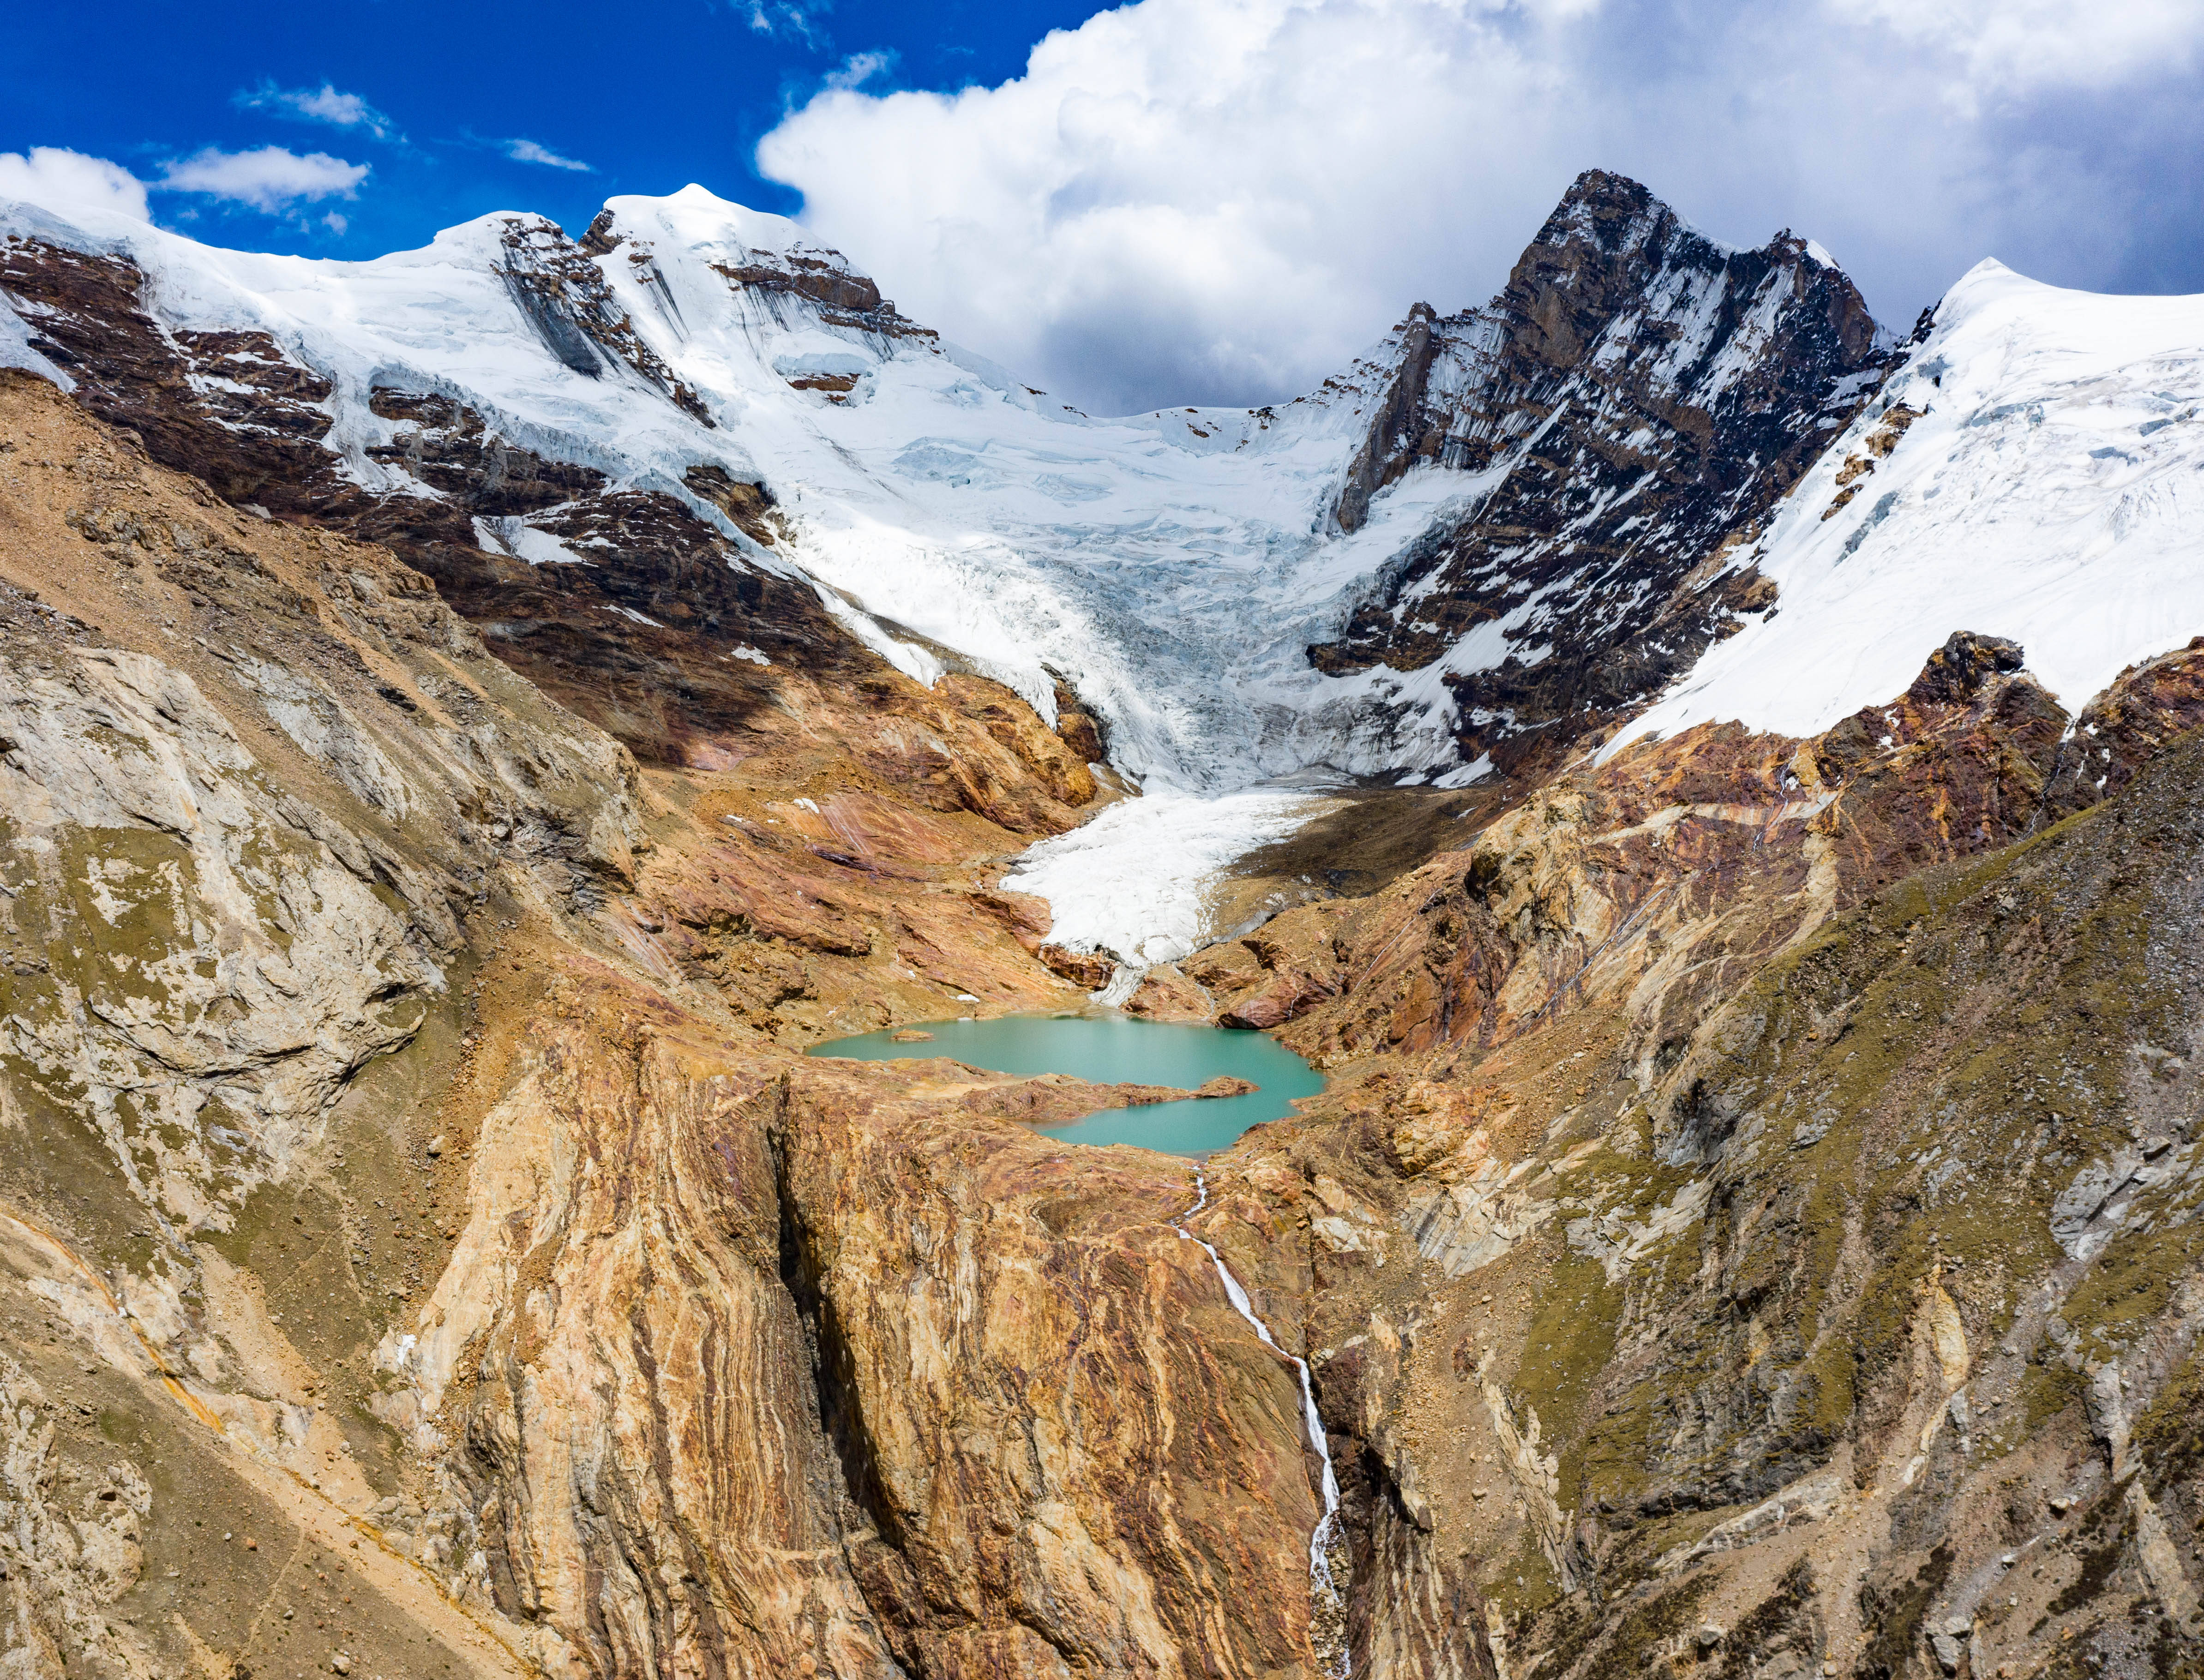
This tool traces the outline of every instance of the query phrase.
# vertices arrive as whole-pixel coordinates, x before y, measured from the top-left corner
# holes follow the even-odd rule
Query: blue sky
[[[1101,9],[1080,0],[994,3],[672,0],[614,7],[394,0],[331,6],[252,1],[207,6],[120,0],[98,7],[62,3],[17,8],[0,61],[0,151],[58,146],[112,160],[147,180],[208,147],[236,153],[272,146],[370,166],[350,195],[293,202],[276,215],[205,194],[156,194],[156,218],[217,243],[357,257],[423,243],[438,229],[495,209],[531,208],[578,229],[613,192],[666,192],[694,180],[760,208],[795,210],[802,195],[754,173],[753,148],[782,115],[856,61],[873,84],[948,88],[1016,74],[1034,38]]]
[[[1451,311],[1489,299],[1570,179],[1587,166],[1633,174],[1715,239],[1755,245],[1785,227],[1821,241],[1858,281],[1879,318],[1901,330],[1968,267],[1990,256],[2046,282],[2100,291],[2204,292],[2204,0],[1135,0],[1110,11],[1079,1],[649,0],[621,7],[386,1],[188,7],[115,3],[19,8],[0,31],[0,195],[106,202],[215,243],[354,258],[424,243],[436,229],[496,209],[537,210],[578,233],[607,195],[668,192],[692,180],[756,207],[799,216],[810,236],[849,252],[908,313],[1095,412],[1189,402],[1260,403],[1311,389],[1422,299]]]

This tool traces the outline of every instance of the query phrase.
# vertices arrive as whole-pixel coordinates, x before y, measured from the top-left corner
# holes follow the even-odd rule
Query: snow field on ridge
[[[1904,692],[1933,651],[1958,630],[2012,638],[2024,648],[2029,670],[2074,711],[2132,663],[2179,646],[2204,629],[2204,297],[2112,297],[2051,288],[1988,261],[1969,271],[1945,298],[1928,339],[1792,491],[1760,542],[1741,554],[1778,586],[1775,612],[1711,648],[1686,678],[1602,749],[1605,758],[1632,740],[1719,720],[1802,737]],[[1827,518],[1840,471],[1893,406],[1923,411],[1844,508]]]

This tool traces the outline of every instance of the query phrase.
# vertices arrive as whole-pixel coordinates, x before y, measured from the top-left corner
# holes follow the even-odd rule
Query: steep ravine
[[[1337,1623],[1345,1606],[1334,1553],[1338,1545],[1339,1482],[1306,1359],[1287,1353],[1300,1384],[1306,1433],[1311,1451],[1320,1461],[1321,1515],[1308,1542],[1312,1606],[1320,1630],[1314,1642],[1328,1671],[1344,1676],[1348,1671],[1347,1653],[1337,1647]],[[1244,1287],[1230,1270],[1213,1245],[1198,1237],[1183,1222],[1201,1214],[1209,1202],[1206,1174],[1195,1168],[1196,1201],[1172,1225],[1182,1239],[1199,1244],[1215,1265],[1218,1280],[1233,1307],[1265,1346],[1277,1348],[1270,1327],[1254,1312]]]

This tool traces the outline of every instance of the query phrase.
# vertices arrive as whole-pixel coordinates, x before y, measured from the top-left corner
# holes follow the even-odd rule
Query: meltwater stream
[[[1241,1097],[1186,1100],[1103,1112],[1065,1126],[1039,1129],[1067,1143],[1135,1145],[1199,1157],[1229,1146],[1248,1126],[1289,1114],[1293,1099],[1322,1091],[1324,1078],[1300,1057],[1263,1033],[1140,1021],[1110,1014],[933,1021],[903,1040],[886,1030],[813,1046],[811,1056],[878,1060],[946,1056],[971,1065],[1016,1074],[1066,1073],[1101,1084],[1125,1080],[1192,1088],[1220,1074],[1252,1080],[1259,1088]],[[1306,1440],[1320,1458],[1323,1512],[1308,1543],[1311,1590],[1319,1626],[1336,1630],[1345,1606],[1328,1556],[1337,1535],[1341,1493],[1307,1364],[1281,1347],[1216,1248],[1194,1233],[1188,1225],[1209,1204],[1206,1175],[1199,1165],[1193,1167],[1197,1200],[1170,1223],[1180,1239],[1197,1244],[1212,1262],[1230,1305],[1268,1347],[1289,1361],[1298,1375]],[[1330,1671],[1336,1680],[1347,1680],[1350,1659],[1336,1633],[1318,1642],[1335,1647]]]
[[[1213,1245],[1195,1235],[1185,1224],[1205,1209],[1207,1200],[1206,1176],[1198,1166],[1194,1171],[1198,1200],[1171,1224],[1182,1239],[1195,1242],[1212,1261],[1230,1304],[1264,1344],[1289,1360],[1297,1372],[1303,1405],[1303,1422],[1308,1442],[1322,1462],[1321,1487],[1324,1511],[1310,1540],[1309,1556],[1312,1597],[1319,1594],[1334,1613],[1343,1608],[1328,1554],[1337,1522],[1340,1492],[1325,1430],[1314,1398],[1310,1369],[1305,1360],[1280,1348],[1264,1321],[1253,1310],[1250,1298]],[[1349,1663],[1343,1648],[1335,1663],[1334,1674],[1345,1680]]]

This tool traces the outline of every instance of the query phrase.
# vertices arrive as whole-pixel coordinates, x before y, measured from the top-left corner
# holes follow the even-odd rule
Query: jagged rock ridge
[[[1774,592],[1748,572],[1722,570],[1724,547],[1752,531],[1871,393],[1893,357],[1852,284],[1817,247],[1786,233],[1757,251],[1731,251],[1704,239],[1638,183],[1592,170],[1575,181],[1489,306],[1443,317],[1421,305],[1395,334],[1395,371],[1335,504],[1335,518],[1350,531],[1369,518],[1372,497],[1419,462],[1465,470],[1480,481],[1466,515],[1434,524],[1383,569],[1376,591],[1311,658],[1327,671],[1442,665],[1458,705],[1464,757],[1491,751],[1508,762],[1535,748],[1526,732],[1557,729],[1566,740],[1627,711],[1686,669],[1737,612],[1768,611]]]

